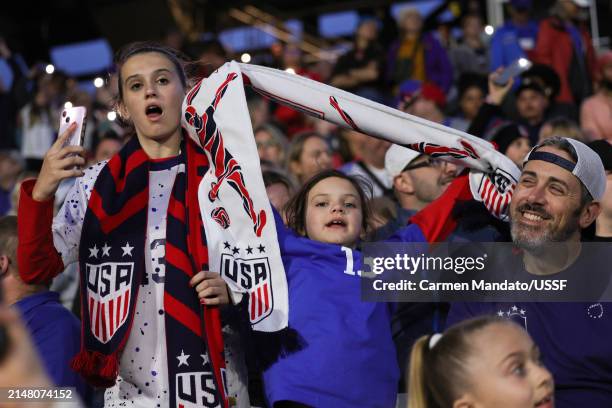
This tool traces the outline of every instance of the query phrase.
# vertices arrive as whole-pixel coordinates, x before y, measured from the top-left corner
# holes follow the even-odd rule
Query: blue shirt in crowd
[[[87,400],[89,390],[82,378],[70,368],[70,360],[80,351],[80,343],[81,329],[79,320],[59,302],[59,293],[49,291],[34,294],[20,300],[14,305],[19,311],[47,372],[54,384],[61,387],[75,387],[83,400]]]
[[[529,21],[526,25],[522,26],[516,25],[509,20],[502,26],[498,28],[491,38],[490,49],[490,67],[492,72],[501,66],[507,67],[518,59],[526,57],[526,52],[535,48],[538,30],[538,24],[534,21]]]
[[[278,217],[276,221],[278,238],[288,283],[289,297],[289,326],[296,330],[306,342],[302,350],[281,358],[263,373],[266,396],[271,406],[277,401],[290,400],[317,407],[395,407],[399,372],[394,344],[392,340],[390,319],[392,314],[391,305],[387,303],[364,302],[361,297],[361,255],[359,251],[338,245],[322,243],[298,236],[284,226]],[[418,226],[412,225],[402,229],[389,240],[409,242],[424,242],[425,238]]]

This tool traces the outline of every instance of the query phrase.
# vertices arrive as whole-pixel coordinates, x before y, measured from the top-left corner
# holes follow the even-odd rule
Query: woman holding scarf
[[[190,283],[194,275],[207,270],[208,255],[201,220],[193,216],[186,199],[190,186],[196,186],[208,167],[206,156],[193,142],[183,136],[180,122],[182,101],[186,93],[187,81],[181,62],[173,50],[153,43],[134,43],[121,50],[116,60],[119,80],[118,111],[122,119],[134,126],[134,135],[114,158],[83,170],[85,150],[79,146],[64,146],[76,126],[72,125],[47,152],[39,177],[23,184],[19,212],[19,244],[18,254],[21,276],[26,282],[48,282],[70,263],[78,262],[81,274],[82,349],[71,365],[94,385],[107,388],[104,407],[125,406],[148,407],[186,406],[227,407],[228,403],[225,388],[223,346],[218,306],[229,302],[227,286],[217,273],[202,272],[206,279],[197,288],[205,290],[201,301]],[[61,210],[52,221],[53,197],[61,180],[76,176],[75,182]]]

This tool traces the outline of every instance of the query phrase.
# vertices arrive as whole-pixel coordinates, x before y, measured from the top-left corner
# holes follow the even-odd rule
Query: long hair
[[[466,373],[467,360],[475,351],[471,341],[474,334],[492,324],[515,324],[509,321],[493,316],[484,316],[464,321],[448,329],[431,349],[429,345],[431,339],[430,335],[423,336],[417,340],[412,349],[410,359],[408,387],[408,408],[444,408],[451,407],[454,401],[461,396],[470,385]]]

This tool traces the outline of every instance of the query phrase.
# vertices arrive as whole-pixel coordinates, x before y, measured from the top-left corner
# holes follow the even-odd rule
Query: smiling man
[[[522,250],[522,265],[527,274],[556,278],[570,272],[581,277],[588,284],[594,287],[594,271],[581,265],[595,260],[581,243],[581,230],[589,226],[600,214],[600,203],[606,187],[606,178],[603,165],[598,155],[583,143],[576,140],[556,137],[547,140],[532,150],[526,157],[523,170],[513,196],[510,208],[512,242]],[[523,302],[501,303],[457,303],[452,305],[447,321],[448,325],[477,315],[496,314],[516,321],[525,327],[543,352],[543,363],[553,372],[555,382],[555,407],[612,407],[612,348],[609,340],[612,336],[612,304],[594,301],[586,303],[543,303]],[[611,253],[603,251],[596,261],[604,266]]]

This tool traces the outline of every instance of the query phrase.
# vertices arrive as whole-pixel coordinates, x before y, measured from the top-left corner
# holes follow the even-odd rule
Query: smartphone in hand
[[[506,85],[510,79],[517,76],[531,68],[532,64],[528,59],[524,58],[519,58],[503,70],[493,81],[496,85],[502,86]]]
[[[81,106],[75,106],[77,107],[64,108],[61,114],[60,120],[59,135],[63,134],[73,122],[77,122],[77,127],[65,144],[65,146],[73,145],[76,146],[83,146],[87,118],[86,113],[86,108]]]

